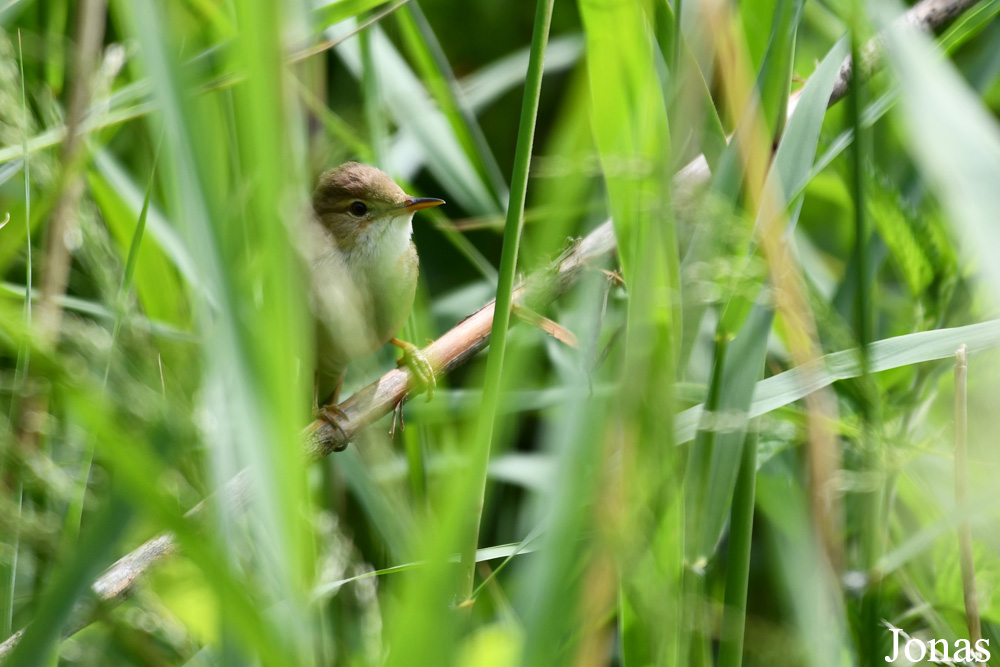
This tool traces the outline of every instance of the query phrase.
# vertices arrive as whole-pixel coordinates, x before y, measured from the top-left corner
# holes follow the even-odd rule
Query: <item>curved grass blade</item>
[[[0,557],[0,634],[6,637],[11,634],[14,608],[18,554],[20,547],[20,536],[19,529],[22,517],[23,487],[20,478],[15,476],[11,478],[10,491],[16,507],[15,528],[13,535],[0,538],[3,553]],[[30,232],[31,201],[30,178],[30,159],[28,155],[26,129],[28,125],[23,56],[20,31],[18,31],[18,55],[20,70],[22,122],[24,128],[21,147],[24,156],[15,164],[24,166],[25,224],[25,241],[26,249],[25,294],[22,311],[25,327],[30,330],[32,317],[31,300],[27,295],[31,291],[32,279],[32,256]],[[13,424],[19,409],[19,399],[27,376],[30,359],[30,348],[19,344],[15,371],[15,385],[7,422]],[[6,461],[0,461],[0,474],[6,475]],[[11,219],[8,212],[4,225]],[[3,180],[8,179],[12,171]]]
[[[460,79],[461,96],[473,111],[480,111],[509,91],[523,83],[530,55],[529,49],[525,48],[500,58],[493,62]],[[584,43],[580,35],[572,34],[552,38],[546,50],[544,71],[549,74],[567,69],[578,62],[583,53]]]
[[[697,405],[678,414],[675,421],[675,439],[678,444],[689,441],[694,437],[700,421],[704,418],[712,422],[714,428],[724,430],[797,401],[812,393],[837,381],[858,377],[861,373],[860,352],[856,349],[831,353],[811,363],[762,380],[756,384],[753,400],[745,413],[705,415],[704,404]],[[977,324],[917,333],[876,341],[869,346],[869,365],[872,373],[940,359],[951,359],[959,345],[966,344],[970,353],[1000,346],[1000,319]]]
[[[140,215],[135,227],[115,304],[115,314],[109,353],[101,389],[106,390],[116,348],[127,307],[127,299],[131,290],[140,248],[146,225],[159,150],[157,148],[157,155],[154,159]],[[64,516],[63,529],[60,539],[63,545],[62,552],[67,554],[71,552],[79,534],[83,511],[98,434],[91,433],[88,437],[77,474],[74,494],[71,498]]]
[[[156,207],[151,205],[147,213],[148,234],[169,261],[192,287],[206,296],[213,305],[218,303],[211,291],[205,291],[207,285],[198,268],[187,243],[176,229]],[[98,151],[94,157],[94,164],[103,184],[93,185],[100,203],[110,206],[111,202],[102,197],[106,188],[132,212],[131,220],[135,220],[141,211],[144,198],[143,192],[115,159],[105,151]],[[145,297],[144,292],[148,281],[156,282],[166,279],[158,267],[155,279],[148,278],[142,279],[138,288],[145,305],[153,302],[154,297]],[[159,264],[156,256],[150,256],[142,263]],[[153,255],[153,248],[148,243],[145,247]]]
[[[89,591],[89,584],[106,564],[110,554],[129,525],[132,512],[127,501],[117,492],[113,492],[111,500],[95,520],[81,544],[71,552],[69,561],[58,568],[51,579],[32,623],[28,626],[15,650],[5,663],[11,665],[43,665],[52,657],[55,645],[76,601]]]
[[[509,197],[506,183],[484,134],[469,103],[462,97],[461,90],[438,40],[418,4],[413,3],[396,13],[396,19],[401,28],[404,41],[424,81],[439,107],[448,119],[465,152],[472,160],[484,181],[492,185],[492,193],[498,206],[502,207]]]
[[[313,9],[311,19],[316,30],[323,30],[342,21],[359,16],[380,5],[385,4],[387,0],[337,0]]]

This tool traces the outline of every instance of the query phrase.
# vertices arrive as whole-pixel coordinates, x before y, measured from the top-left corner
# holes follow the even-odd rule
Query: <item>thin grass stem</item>
[[[18,30],[18,47],[22,100],[22,141],[24,180],[26,238],[26,265],[24,307],[25,328],[30,331],[32,315],[31,305],[32,263],[30,224],[31,197],[30,188],[30,162],[27,145],[27,108],[25,87],[23,50],[20,30]],[[7,543],[2,545],[7,553],[0,554],[0,636],[9,636],[12,631],[17,563],[20,544],[20,531],[15,530]],[[30,345],[22,344],[19,349],[15,374],[15,384],[8,421],[12,426],[14,417],[17,413],[18,397],[22,391],[30,361]],[[23,486],[19,475],[14,474],[11,483],[11,493],[16,509],[15,526],[20,526],[23,507]],[[1,460],[0,471],[6,476],[10,460]]]
[[[743,446],[741,462],[733,497],[726,565],[726,579],[718,667],[740,667],[742,662],[753,526],[756,481],[758,436],[757,429],[752,427]]]
[[[553,0],[538,0],[537,4],[517,141],[498,280],[495,315],[493,319],[484,386],[483,406],[478,423],[471,466],[472,493],[468,529],[462,549],[462,572],[459,590],[459,599],[467,599],[472,591],[475,572],[475,554],[484,501],[487,470],[500,395],[504,355],[516,276],[517,258],[522,227],[535,127],[540,95],[545,53],[552,14]]]

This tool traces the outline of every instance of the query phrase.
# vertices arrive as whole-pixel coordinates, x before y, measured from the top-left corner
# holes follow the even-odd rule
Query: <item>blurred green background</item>
[[[877,665],[893,654],[893,627],[920,641],[944,640],[952,652],[979,635],[1000,651],[997,417],[1000,170],[1000,0],[923,0],[941,10],[923,32],[901,29],[896,17],[919,12],[900,3],[853,0],[661,0],[504,3],[482,1],[7,0],[0,8],[0,372],[3,444],[0,462],[0,641],[9,665]],[[577,339],[572,346],[515,314],[506,340],[441,377],[434,398],[405,404],[402,431],[383,415],[345,450],[313,462],[301,456],[312,415],[313,326],[299,241],[317,175],[349,159],[380,166],[411,194],[448,200],[413,220],[421,273],[414,310],[401,337],[420,344],[435,338],[611,220],[618,250],[588,262],[565,294],[530,307]],[[116,561],[161,534],[171,545],[118,594],[92,584]],[[349,368],[343,399],[395,368],[396,349],[385,349]],[[871,63],[845,96],[838,69],[851,52]],[[967,393],[952,371],[960,344],[969,348]],[[251,491],[236,498],[224,485],[240,473]],[[525,74],[546,58],[539,90]],[[865,46],[876,32],[885,35],[875,55]],[[967,410],[968,438],[954,432]]]

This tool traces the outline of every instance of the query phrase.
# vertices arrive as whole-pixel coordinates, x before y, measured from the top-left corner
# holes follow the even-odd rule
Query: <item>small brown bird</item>
[[[412,217],[416,211],[445,203],[442,199],[410,197],[387,175],[378,169],[354,162],[348,162],[322,174],[313,194],[312,203],[315,216],[307,227],[306,252],[312,275],[312,305],[316,318],[317,371],[316,376],[316,398],[318,406],[336,403],[348,364],[373,353],[388,341],[404,350],[402,360],[425,387],[432,390],[434,383],[433,371],[416,346],[393,337],[404,325],[412,308],[418,276],[418,255],[412,239]]]

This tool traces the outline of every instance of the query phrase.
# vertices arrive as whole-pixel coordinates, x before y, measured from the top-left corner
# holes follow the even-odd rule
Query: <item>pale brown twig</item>
[[[83,133],[85,113],[89,106],[92,85],[104,32],[106,4],[103,0],[88,0],[80,5],[78,14],[79,28],[77,36],[78,46],[73,63],[73,81],[67,113],[66,136],[62,149],[62,170],[58,200],[51,215],[48,233],[48,241],[39,307],[39,333],[44,343],[51,346],[57,338],[61,321],[62,309],[58,299],[65,291],[70,271],[71,255],[65,238],[71,216],[79,208],[78,203],[83,187],[80,169],[85,146]]]
[[[924,31],[932,31],[950,22],[966,10],[978,3],[981,0],[924,0],[914,6],[899,18],[899,23]],[[829,104],[832,105],[844,97],[848,91],[853,69],[850,57],[848,57],[841,66],[838,77],[830,97]],[[863,50],[863,65],[866,70],[871,70],[882,52],[882,40],[876,36]]]
[[[967,428],[967,348],[963,343],[956,352],[956,361],[954,369],[955,415],[955,440],[954,467],[956,504],[960,511],[967,509],[968,497]],[[958,526],[959,549],[963,591],[970,640],[973,646],[982,638],[980,615],[975,580],[975,571],[971,530],[968,519],[962,519]]]

